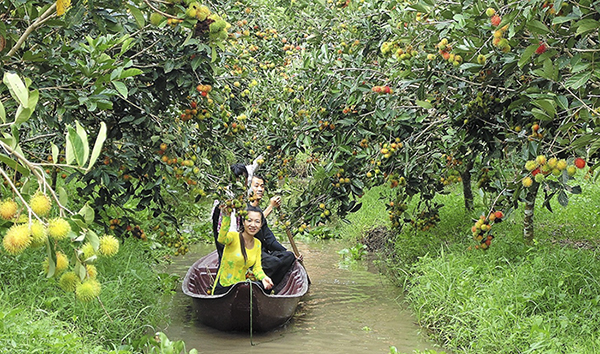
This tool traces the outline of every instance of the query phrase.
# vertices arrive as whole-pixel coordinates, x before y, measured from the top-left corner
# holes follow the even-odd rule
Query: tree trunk
[[[461,177],[463,186],[463,192],[465,209],[469,211],[473,211],[473,204],[474,200],[473,195],[471,183],[471,169],[473,168],[474,162],[472,161],[468,161],[465,167],[465,170],[461,173]]]
[[[524,220],[524,239],[527,244],[532,244],[534,239],[534,215],[535,203],[540,185],[536,182],[532,182],[534,183],[530,186],[525,199]]]

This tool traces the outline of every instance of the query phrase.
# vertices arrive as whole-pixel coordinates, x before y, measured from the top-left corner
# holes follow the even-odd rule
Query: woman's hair
[[[244,183],[245,184],[247,183],[248,173],[248,172],[245,165],[241,163],[236,163],[230,166],[231,171],[236,178],[242,176],[245,178]]]
[[[245,242],[243,237],[242,234],[244,230],[244,219],[240,224],[239,238],[240,242],[241,251],[245,261],[247,261],[247,255],[245,246]],[[257,212],[261,214],[261,223],[264,218],[262,210],[260,208],[250,205],[249,204],[245,210],[248,212]]]

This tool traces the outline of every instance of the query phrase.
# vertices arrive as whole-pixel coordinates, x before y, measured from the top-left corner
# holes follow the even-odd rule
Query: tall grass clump
[[[152,267],[155,261],[140,241],[127,239],[113,258],[100,258],[95,264],[98,270],[98,281],[103,285],[99,298],[88,303],[77,301],[72,293],[66,293],[59,288],[57,278],[46,279],[41,271],[44,252],[28,252],[16,257],[0,257],[0,267],[3,273],[3,281],[0,287],[0,294],[9,299],[12,306],[36,309],[48,314],[60,321],[72,323],[75,329],[83,335],[92,337],[107,348],[116,348],[144,335],[151,327],[159,322],[160,313],[159,302],[160,292],[158,278]]]
[[[523,353],[527,352],[584,353],[597,353],[600,348],[600,340],[597,335],[600,330],[600,296],[597,291],[599,285],[600,263],[596,252],[581,249],[549,247],[528,248],[528,246],[500,242],[487,252],[455,252],[436,257],[423,257],[415,264],[413,276],[408,285],[407,299],[415,310],[420,323],[449,349],[467,353]]]

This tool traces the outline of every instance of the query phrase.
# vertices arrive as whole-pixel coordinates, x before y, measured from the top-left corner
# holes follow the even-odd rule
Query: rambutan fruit
[[[27,224],[19,224],[11,227],[6,233],[3,240],[3,246],[5,250],[9,253],[14,255],[22,253],[31,243],[31,237]]]
[[[584,159],[582,158],[576,158],[574,161],[575,166],[580,169],[583,169],[585,167],[586,163]]]
[[[67,257],[64,253],[59,251],[60,252],[56,252],[56,256],[55,275],[61,273],[68,268],[69,262],[68,258]],[[45,272],[46,273],[50,272],[49,271],[49,259],[47,256],[44,260],[42,265]]]
[[[101,288],[100,284],[97,280],[93,279],[88,279],[77,286],[75,291],[76,293],[76,298],[81,301],[86,302],[92,301],[95,298],[99,296]]]
[[[97,276],[98,272],[96,266],[95,266],[91,264],[86,264],[86,268],[87,276],[92,279],[95,279]]]
[[[532,160],[528,160],[525,164],[525,169],[529,171],[533,171],[537,166],[537,164],[536,162]]]
[[[1,203],[0,204],[0,217],[1,217],[6,220],[10,220],[14,218],[17,212],[18,208],[18,207],[17,203],[13,200],[6,200]]]
[[[548,159],[547,163],[549,167],[553,169],[557,167],[558,161],[558,159],[554,157],[553,157],[549,159]]]
[[[575,166],[571,165],[567,167],[567,172],[570,177],[571,175],[571,177],[575,175],[577,171],[577,168]]]
[[[491,17],[490,21],[493,26],[496,27],[500,24],[502,19],[501,18],[499,15],[496,14]]]
[[[543,173],[540,173],[536,174],[534,178],[537,183],[542,183],[545,179],[545,175]]]
[[[35,220],[31,222],[30,231],[32,239],[31,246],[34,247],[39,247],[45,244],[47,239],[47,230],[43,224],[43,223],[38,220]]]
[[[558,161],[556,167],[561,171],[567,168],[567,161],[563,159],[562,159]]]
[[[83,259],[86,260],[95,255],[96,253],[91,243],[87,242],[81,247],[81,251],[83,254]]]
[[[71,271],[67,272],[62,275],[59,281],[59,286],[66,292],[73,292],[75,291],[77,286],[81,284],[81,282],[78,275]]]
[[[56,240],[61,240],[66,239],[68,234],[71,230],[71,226],[65,219],[59,218],[55,218],[48,221],[48,232],[49,236],[50,236]]]
[[[533,183],[533,182],[532,178],[528,177],[524,177],[522,181],[522,185],[527,188],[531,186]]]
[[[543,155],[538,155],[536,158],[536,162],[540,165],[542,165],[546,164],[546,157]]]
[[[110,235],[104,235],[104,236],[100,238],[99,253],[102,255],[107,256],[109,257],[114,255],[118,252],[119,248],[119,241],[114,236]]]
[[[38,191],[29,199],[29,205],[34,213],[40,216],[46,216],[50,210],[52,205],[50,198],[44,194],[40,191]]]

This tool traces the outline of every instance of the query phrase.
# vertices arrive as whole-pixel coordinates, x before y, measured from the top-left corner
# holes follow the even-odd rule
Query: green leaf
[[[570,77],[566,80],[565,85],[566,86],[573,89],[578,89],[583,86],[588,82],[592,75],[592,72],[588,72],[584,71]]]
[[[93,231],[92,230],[88,230],[86,234],[86,238],[90,243],[96,253],[99,247],[99,238],[97,234]]]
[[[537,49],[538,45],[529,45],[524,51],[520,59],[519,58],[518,66],[522,68],[525,64],[527,64],[535,51]]]
[[[51,143],[52,157],[52,162],[56,164],[58,160],[59,150],[58,146],[57,146],[53,143]]]
[[[29,92],[24,83],[16,73],[5,72],[4,76],[3,81],[7,86],[12,96],[21,106],[28,107],[29,101]]]
[[[550,32],[550,31],[547,26],[540,21],[538,20],[533,20],[528,22],[526,26],[531,32],[539,34],[546,34]]]
[[[81,140],[83,145],[83,154],[82,161],[79,166],[83,166],[86,163],[89,156],[89,144],[87,136],[87,133],[84,128],[80,125],[78,121],[76,121],[76,129],[77,133]]]
[[[140,69],[135,68],[131,68],[129,69],[123,70],[119,78],[122,79],[139,75],[143,73],[144,72]]]
[[[0,119],[2,123],[6,123],[6,112],[3,104],[0,101]]]
[[[68,125],[68,130],[66,142],[66,160],[67,164],[72,164],[75,160],[81,167],[84,152],[83,143],[80,138],[75,129]]]
[[[95,163],[101,153],[102,147],[107,135],[107,128],[105,123],[101,122],[99,131],[93,148],[88,167],[86,171],[90,171],[92,167]]]
[[[128,91],[127,86],[123,83],[119,81],[112,81],[113,86],[114,86],[119,93],[123,98],[127,98],[128,96]]]
[[[140,28],[143,28],[145,25],[145,19],[143,14],[137,7],[130,5],[128,5],[128,8],[135,19],[137,24]]]
[[[30,172],[31,171],[20,164],[15,160],[4,154],[0,154],[0,162],[6,164],[9,168],[14,169],[20,173],[25,177],[29,176]]]
[[[586,33],[592,31],[596,30],[600,27],[600,23],[596,20],[592,19],[586,19],[579,21],[572,26],[576,28],[577,28],[576,33],[578,35]]]
[[[433,108],[432,104],[429,102],[428,101],[416,100],[416,104],[421,107],[425,109],[429,109]]]
[[[87,269],[80,261],[78,257],[76,260],[76,263],[74,267],[74,272],[77,274],[81,281],[83,281],[87,276]]]
[[[79,210],[78,214],[82,215],[87,225],[91,225],[93,222],[95,217],[95,213],[93,208],[92,208],[87,204],[86,204]]]
[[[63,188],[62,186],[57,188],[58,200],[61,205],[66,206],[68,203],[68,194],[64,187]]]
[[[558,201],[561,206],[566,207],[568,206],[569,199],[567,194],[566,194],[564,190],[560,190],[557,197]]]
[[[550,118],[553,118],[556,114],[556,105],[554,101],[549,99],[539,99],[532,102],[534,105],[544,110]]]
[[[54,242],[51,242],[49,237],[46,242],[47,248],[48,269],[47,278],[50,278],[54,276],[56,268],[56,252],[54,248]]]
[[[15,123],[17,126],[26,121],[27,121],[34,111],[30,109],[20,105],[17,109],[15,116]]]

